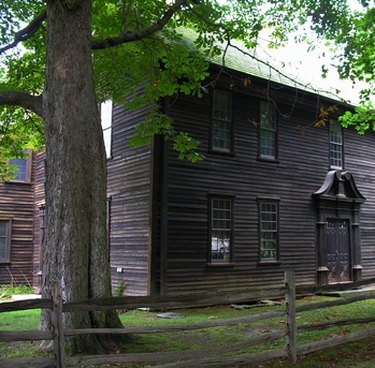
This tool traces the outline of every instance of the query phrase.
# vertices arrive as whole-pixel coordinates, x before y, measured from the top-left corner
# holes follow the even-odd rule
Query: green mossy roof
[[[351,86],[353,82],[347,81],[347,87],[342,89],[342,83],[333,79],[328,74],[328,78],[316,78],[312,81],[308,71],[302,72],[301,61],[296,60],[297,67],[274,56],[278,54],[277,50],[249,50],[241,43],[237,41],[231,41],[231,45],[227,49],[225,44],[218,44],[222,49],[226,51],[225,57],[219,56],[209,58],[211,63],[221,66],[255,77],[318,95],[333,100],[347,103],[351,105],[356,105],[359,101],[358,91],[353,90]],[[187,47],[192,48],[196,48],[193,43],[196,36],[196,32],[183,28],[182,33]],[[285,48],[283,52],[288,52]]]

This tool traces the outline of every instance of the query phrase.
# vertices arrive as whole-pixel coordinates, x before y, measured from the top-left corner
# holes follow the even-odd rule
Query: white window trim
[[[342,127],[338,121],[336,120],[331,119],[330,121],[329,128],[329,167],[332,169],[343,169],[344,167],[344,142],[343,131]],[[333,152],[331,148],[333,144],[336,147],[340,147],[341,151],[341,165],[333,165],[331,164],[332,158],[332,154]],[[336,125],[340,128],[341,142],[342,143],[332,142],[332,133],[331,128],[334,123]]]

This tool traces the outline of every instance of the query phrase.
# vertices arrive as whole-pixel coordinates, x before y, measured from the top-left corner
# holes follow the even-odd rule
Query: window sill
[[[279,266],[281,265],[281,261],[277,260],[275,261],[259,261],[257,262],[257,266]]]
[[[216,262],[212,263],[207,263],[207,265],[209,268],[226,267],[234,267],[234,263],[232,262]]]
[[[15,180],[8,180],[3,183],[10,184],[23,184],[30,185],[32,184],[31,181],[27,181]]]
[[[344,170],[343,166],[339,166],[331,165],[329,168],[329,170],[339,170],[344,171]]]
[[[0,261],[0,266],[5,265],[11,265],[11,261],[10,260],[8,261]]]
[[[208,151],[208,152],[216,155],[221,155],[223,156],[234,157],[235,155],[236,154],[232,151],[228,151],[216,149],[210,148]]]
[[[280,163],[280,160],[275,158],[268,157],[262,156],[258,156],[257,160],[263,162],[273,163],[276,164]]]

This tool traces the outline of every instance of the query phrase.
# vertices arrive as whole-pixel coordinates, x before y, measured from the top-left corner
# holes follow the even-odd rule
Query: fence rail
[[[285,286],[277,289],[277,293],[284,292],[285,296],[285,310],[281,311],[269,312],[223,320],[208,321],[203,323],[188,324],[159,327],[130,327],[111,329],[106,328],[76,329],[64,329],[62,314],[74,311],[87,311],[117,309],[134,309],[145,306],[150,306],[155,309],[180,308],[183,303],[183,297],[178,297],[172,301],[168,298],[162,297],[157,300],[144,297],[132,297],[89,300],[73,303],[62,303],[60,290],[57,284],[54,290],[52,300],[44,299],[4,303],[0,304],[0,312],[38,308],[47,308],[52,310],[53,332],[32,330],[28,331],[0,331],[0,341],[4,342],[34,340],[54,340],[54,357],[21,358],[15,359],[0,359],[0,366],[12,368],[29,367],[49,367],[54,366],[60,368],[77,365],[82,366],[94,364],[134,363],[149,362],[160,368],[208,367],[212,366],[223,367],[235,365],[260,363],[275,358],[288,358],[292,363],[296,362],[298,356],[307,354],[327,348],[339,346],[348,342],[357,341],[375,335],[375,328],[302,345],[297,345],[296,339],[298,331],[307,331],[351,324],[363,324],[375,322],[375,318],[348,319],[297,326],[296,321],[296,314],[307,311],[329,307],[344,305],[364,300],[375,299],[375,292],[327,302],[309,304],[296,307],[296,289],[293,271],[285,271]],[[72,356],[65,356],[64,345],[65,338],[91,334],[142,334],[165,333],[229,326],[258,321],[281,316],[285,316],[286,324],[285,330],[262,334],[247,340],[227,345],[224,347],[203,349],[195,351],[102,355]],[[226,357],[221,355],[279,339],[286,337],[286,343],[284,348],[265,351],[257,353]],[[210,295],[206,300],[201,296],[196,296],[192,302],[196,304],[211,305],[216,297]],[[276,289],[272,289],[269,295],[262,291],[263,297],[269,298],[276,294]]]

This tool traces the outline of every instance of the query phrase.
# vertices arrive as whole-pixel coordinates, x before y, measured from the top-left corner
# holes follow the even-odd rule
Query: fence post
[[[54,349],[56,361],[56,368],[65,368],[65,358],[64,339],[64,335],[62,319],[62,303],[60,283],[56,282],[53,285],[52,295],[53,299],[53,305],[51,313],[51,321],[54,328]]]
[[[295,276],[294,271],[288,270],[285,273],[285,300],[286,318],[287,336],[286,334],[287,344],[286,349],[288,358],[294,365],[297,361],[297,357],[296,328],[296,299]]]

